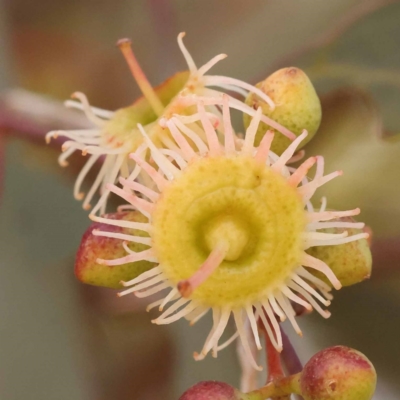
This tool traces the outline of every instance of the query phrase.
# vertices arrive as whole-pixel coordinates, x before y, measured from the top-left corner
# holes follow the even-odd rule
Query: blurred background
[[[131,37],[137,58],[154,86],[186,66],[176,42],[177,33],[186,31],[185,43],[199,66],[221,52],[230,56],[214,68],[213,72],[256,83],[278,68],[293,65],[304,69],[315,84],[323,104],[323,121],[319,132],[305,151],[326,156],[327,170],[344,169],[345,175],[324,190],[331,208],[346,209],[361,206],[361,217],[373,230],[374,271],[371,280],[337,292],[331,310],[333,315],[327,322],[314,313],[299,321],[305,333],[304,339],[291,335],[292,342],[304,363],[319,349],[338,344],[353,347],[365,353],[375,365],[379,379],[376,399],[389,400],[399,399],[400,258],[400,111],[400,3],[392,0],[250,0],[0,0],[0,399],[115,400],[177,399],[186,388],[201,380],[223,380],[238,387],[240,373],[234,345],[221,353],[218,358],[195,362],[191,353],[201,348],[211,321],[205,320],[191,328],[183,321],[167,326],[153,326],[141,303],[129,298],[117,299],[114,291],[81,285],[73,275],[74,257],[82,235],[89,224],[87,214],[72,197],[72,184],[82,162],[79,156],[64,170],[56,164],[61,145],[45,146],[44,134],[51,129],[80,126],[83,120],[79,114],[64,110],[61,102],[77,90],[86,93],[93,105],[112,110],[129,104],[140,95],[115,44],[118,38]]]

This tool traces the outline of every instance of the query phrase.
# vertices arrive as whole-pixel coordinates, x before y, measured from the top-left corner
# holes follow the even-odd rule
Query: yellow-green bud
[[[255,85],[272,99],[276,106],[274,110],[271,110],[270,106],[254,94],[249,94],[246,100],[246,104],[256,109],[261,105],[263,114],[271,118],[291,131],[297,136],[305,129],[308,131],[308,136],[301,144],[302,147],[314,136],[321,122],[321,106],[320,101],[312,84],[308,77],[301,69],[294,67],[289,67],[278,70],[261,82]],[[279,132],[275,131],[275,137],[272,143],[271,150],[280,155],[287,148],[290,143],[289,139]],[[263,122],[258,127],[255,144],[258,145],[266,132],[270,127]],[[244,122],[246,129],[250,123],[251,117],[244,113]]]
[[[314,257],[324,261],[332,270],[343,286],[349,286],[360,282],[371,277],[372,259],[370,248],[367,239],[361,239],[359,240],[344,244],[333,246],[319,246],[310,248],[306,252]],[[361,233],[362,229],[351,229],[333,228],[321,230],[319,232],[339,234],[347,229],[349,236]],[[323,274],[316,271],[311,272],[330,285],[330,283]],[[343,218],[343,221],[354,221],[350,218]]]

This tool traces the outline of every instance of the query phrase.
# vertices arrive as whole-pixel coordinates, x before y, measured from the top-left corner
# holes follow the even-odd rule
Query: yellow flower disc
[[[289,186],[285,178],[268,167],[258,164],[252,157],[243,155],[204,158],[197,160],[164,190],[154,209],[152,224],[153,247],[165,275],[175,284],[193,275],[205,260],[219,240],[227,242],[229,249],[224,261],[208,279],[194,291],[191,298],[207,306],[222,306],[239,307],[266,296],[281,285],[300,264],[303,248],[302,237],[306,224],[304,206],[300,196],[295,189]]]

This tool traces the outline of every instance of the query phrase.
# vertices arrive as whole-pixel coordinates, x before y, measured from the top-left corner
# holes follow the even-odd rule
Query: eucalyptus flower
[[[367,238],[368,234],[363,232],[348,236],[347,230],[340,233],[327,233],[320,230],[331,228],[362,229],[365,224],[337,220],[359,214],[359,209],[344,211],[326,211],[326,200],[319,209],[314,209],[311,199],[317,189],[343,173],[337,171],[324,175],[324,159],[320,156],[307,158],[297,169],[288,165],[296,150],[308,134],[304,130],[279,156],[270,149],[274,134],[271,130],[266,132],[257,147],[255,140],[263,116],[261,107],[255,110],[243,140],[238,140],[231,123],[230,110],[239,104],[226,94],[205,95],[185,96],[186,105],[196,108],[192,115],[166,115],[156,122],[161,130],[168,130],[175,145],[164,149],[159,148],[143,126],[138,124],[137,128],[143,138],[144,147],[128,155],[136,164],[135,171],[127,179],[119,178],[122,188],[110,183],[106,188],[128,202],[127,208],[137,209],[148,221],[144,222],[103,218],[92,215],[92,219],[107,225],[146,232],[147,236],[116,233],[112,230],[93,230],[93,235],[120,240],[126,251],[126,256],[109,259],[98,259],[97,263],[110,267],[145,261],[154,263],[154,267],[121,284],[127,288],[118,294],[122,296],[132,293],[141,298],[158,294],[162,297],[149,305],[148,310],[157,306],[162,313],[152,323],[163,325],[185,318],[193,325],[211,310],[214,323],[201,351],[194,354],[195,359],[201,360],[211,351],[214,356],[239,337],[249,361],[256,370],[262,369],[253,358],[245,325],[249,323],[257,348],[262,349],[257,324],[260,319],[277,351],[282,351],[282,339],[279,322],[288,319],[296,332],[303,334],[296,320],[292,302],[309,310],[314,309],[326,319],[331,315],[326,309],[332,299],[331,288],[340,289],[342,285],[329,266],[325,262],[305,252],[312,247],[336,246]],[[207,112],[208,107],[219,107],[222,111],[220,129],[215,129],[213,115]],[[232,316],[236,326],[234,335],[220,343],[222,336]],[[136,181],[139,174],[146,174],[151,183],[147,186]],[[133,251],[128,243],[146,245],[146,250]],[[314,275],[315,270],[324,275],[331,285]],[[316,172],[310,180],[307,175],[315,164]],[[198,125],[196,130],[191,129],[194,122]]]
[[[120,176],[127,178],[133,171],[136,164],[128,155],[139,150],[139,155],[144,151],[143,139],[137,126],[139,122],[155,145],[160,148],[175,149],[173,140],[166,130],[161,129],[159,123],[160,119],[173,117],[176,113],[177,118],[193,113],[185,97],[196,95],[212,98],[220,94],[220,90],[233,92],[242,97],[243,100],[228,96],[229,105],[251,116],[255,113],[254,109],[246,104],[244,100],[250,93],[273,110],[276,104],[261,89],[240,80],[224,76],[208,75],[208,71],[217,63],[227,57],[223,54],[217,55],[198,69],[183,42],[184,33],[178,34],[178,44],[187,64],[189,71],[178,73],[154,90],[151,86],[136,59],[127,39],[119,40],[118,45],[121,49],[130,69],[144,96],[132,105],[113,112],[92,107],[84,94],[77,91],[71,96],[79,101],[67,100],[66,106],[82,110],[93,125],[91,129],[49,132],[46,137],[47,142],[59,136],[69,139],[62,146],[63,153],[59,156],[59,165],[64,166],[68,165],[67,159],[76,151],[81,151],[83,155],[91,155],[75,181],[74,196],[77,200],[83,200],[83,209],[90,209],[93,198],[99,190],[101,197],[91,212],[93,214],[105,212],[109,191],[106,184],[116,182]],[[83,193],[81,187],[91,169],[100,160],[104,161],[87,194]],[[261,120],[293,141],[295,135],[287,129],[266,115],[262,115]],[[207,111],[214,126],[218,129],[221,114],[217,107],[211,105]],[[196,132],[196,136],[202,136],[195,124],[189,124],[190,128]]]

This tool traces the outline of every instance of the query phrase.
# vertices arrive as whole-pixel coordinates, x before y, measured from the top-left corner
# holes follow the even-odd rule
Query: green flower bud
[[[305,400],[371,400],[374,393],[376,385],[376,372],[371,362],[361,353],[353,349],[343,346],[336,346],[324,350],[318,353],[311,358],[305,366],[300,378],[300,382],[301,394]]]
[[[139,261],[122,265],[110,266],[104,265],[98,262],[99,259],[114,259],[124,256],[126,252],[120,239],[101,236],[93,233],[104,231],[111,232],[114,234],[123,234],[136,236],[149,237],[146,232],[139,230],[124,228],[117,226],[106,225],[101,222],[94,222],[83,235],[80,246],[77,253],[75,265],[75,273],[78,279],[84,283],[99,286],[114,288],[122,288],[121,281],[128,281],[138,276],[142,273],[154,267],[154,264],[148,261]],[[135,211],[133,212],[123,212],[105,215],[108,220],[120,220],[135,222],[144,222],[148,220],[140,213]],[[129,242],[128,247],[132,250],[138,252],[145,250],[148,246],[135,242]]]
[[[293,67],[281,69],[275,72],[263,81],[255,86],[260,89],[273,100],[276,106],[274,110],[271,110],[270,106],[253,93],[249,94],[246,100],[246,104],[256,109],[261,105],[263,114],[271,118],[291,131],[297,136],[305,129],[309,132],[306,139],[302,141],[301,146],[304,146],[315,134],[321,122],[321,106],[320,101],[311,82],[305,73],[300,69]],[[280,133],[275,131],[275,137],[272,143],[271,150],[280,155],[287,148],[290,143],[289,139]],[[266,131],[272,128],[262,122],[258,127],[255,144],[259,144]],[[251,118],[246,114],[244,114],[244,122],[246,129],[250,123]]]
[[[371,277],[372,259],[370,248],[367,239],[359,239],[361,240],[335,246],[318,246],[305,250],[308,254],[325,262],[332,270],[343,286],[349,286],[360,282]],[[319,232],[339,234],[347,230],[349,236],[362,233],[362,229],[330,228],[332,229],[321,229]],[[317,271],[310,271],[316,276],[331,285],[323,274]],[[342,218],[341,221],[355,222],[352,218]]]

